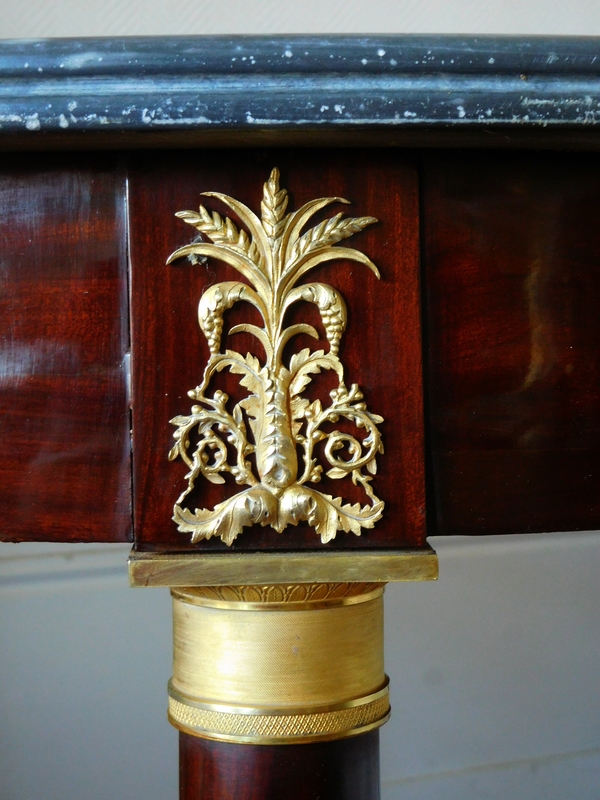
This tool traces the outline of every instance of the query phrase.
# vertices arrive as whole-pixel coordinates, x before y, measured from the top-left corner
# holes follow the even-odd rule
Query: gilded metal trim
[[[195,700],[178,691],[173,684],[172,678],[168,683],[168,692],[169,696],[182,704],[192,708],[232,715],[255,716],[291,716],[317,714],[333,712],[355,708],[373,703],[383,698],[389,698],[389,678],[386,674],[383,685],[377,690],[365,696],[334,703],[308,704],[292,706],[252,706],[233,704],[204,702]]]
[[[314,741],[343,738],[364,733],[385,723],[390,716],[389,691],[387,680],[385,687],[366,697],[324,708],[270,709],[225,707],[214,704],[203,704],[191,702],[169,686],[169,720],[178,729],[196,736],[233,742],[259,744],[295,744]]]
[[[383,599],[380,593],[363,603],[339,606],[335,601],[301,609],[271,608],[267,605],[255,609],[218,608],[196,605],[173,593],[173,686],[177,692],[197,703],[292,709],[337,704],[372,694],[384,685],[385,677],[383,658]]]
[[[210,240],[179,247],[168,259],[167,264],[186,255],[194,261],[211,256],[235,268],[247,282],[227,281],[207,287],[199,302],[199,325],[209,344],[210,354],[201,384],[187,394],[195,401],[190,414],[177,416],[170,422],[177,427],[169,459],[181,458],[188,467],[187,486],[175,504],[173,518],[181,532],[192,533],[192,543],[217,536],[229,546],[247,525],[270,526],[280,533],[288,526],[306,521],[326,544],[341,530],[360,536],[362,528],[372,528],[382,515],[385,503],[374,494],[371,484],[383,446],[377,425],[384,419],[368,411],[358,384],[346,388],[343,366],[337,354],[347,319],[346,305],[339,292],[325,283],[298,283],[310,270],[330,260],[345,259],[365,264],[379,277],[377,267],[359,250],[334,245],[378,221],[373,217],[344,218],[341,212],[304,232],[305,226],[316,213],[332,203],[349,203],[341,197],[313,199],[295,212],[287,212],[288,192],[279,185],[279,171],[275,168],[264,185],[260,219],[241,202],[216,191],[203,194],[218,199],[232,210],[245,228],[200,205],[199,211],[181,211],[176,214]],[[265,349],[265,364],[250,353],[242,354],[230,348],[221,353],[224,312],[242,300],[256,307],[264,327],[246,323],[235,325],[228,333],[251,333]],[[283,354],[287,344],[300,333],[319,339],[317,330],[307,323],[285,324],[287,311],[299,301],[317,305],[328,343],[328,351],[304,349],[288,358]],[[215,484],[225,484],[224,474],[232,476],[237,484],[247,487],[210,509],[188,509],[186,501],[200,475]],[[320,459],[328,464],[326,475],[333,480],[349,478],[364,490],[368,504],[348,503],[311,486],[321,481],[323,469]],[[229,409],[229,396],[221,390],[208,393],[213,376],[224,370],[240,376],[240,384],[249,394]],[[319,398],[311,402],[303,394],[316,373],[333,370],[338,381],[325,408]],[[334,428],[341,418],[364,432],[359,436]],[[192,447],[191,436],[198,438]]]
[[[172,596],[184,602],[194,605],[240,611],[251,610],[274,611],[281,610],[288,611],[327,608],[360,604],[371,600],[383,594],[384,583],[322,583],[317,584],[268,585],[264,586],[189,587],[171,589]]]
[[[299,552],[199,553],[154,553],[132,550],[129,560],[129,576],[132,587],[166,587],[246,585],[338,582],[347,581],[366,582],[429,581],[438,579],[438,558],[434,550],[428,546],[415,550],[380,551],[364,550],[357,552]]]
[[[198,736],[250,743],[293,743],[348,737],[384,723],[389,714],[389,693],[383,658],[383,585],[370,583],[347,584],[323,584],[266,586],[194,587],[173,590],[173,676],[169,686],[169,719],[178,728]],[[251,597],[262,598],[262,602],[246,602]],[[219,598],[240,597],[239,601]]]

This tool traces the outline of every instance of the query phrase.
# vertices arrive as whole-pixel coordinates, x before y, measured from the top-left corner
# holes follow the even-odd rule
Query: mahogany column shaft
[[[205,739],[180,733],[180,800],[286,800],[379,800],[379,730],[374,730],[362,735],[329,742],[293,745],[249,745],[224,743]]]

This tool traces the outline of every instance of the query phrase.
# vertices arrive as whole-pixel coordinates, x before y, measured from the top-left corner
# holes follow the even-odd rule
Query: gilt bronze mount
[[[390,714],[388,681],[383,668],[383,584],[365,582],[181,588],[172,590],[174,614],[174,656],[173,677],[169,685],[169,719],[180,731],[199,737],[248,744],[294,744],[343,738],[362,734],[385,723]]]
[[[181,211],[176,214],[210,240],[183,246],[170,255],[168,263],[185,256],[194,260],[211,256],[234,267],[248,283],[233,280],[212,285],[202,295],[198,309],[199,325],[209,344],[210,354],[201,384],[187,394],[196,402],[189,415],[177,416],[170,422],[176,426],[175,443],[168,456],[172,460],[181,457],[188,467],[187,486],[175,504],[173,518],[181,532],[192,533],[192,543],[217,536],[230,546],[244,527],[254,524],[269,525],[281,534],[288,525],[306,521],[325,544],[342,531],[361,535],[361,528],[372,528],[382,514],[385,503],[376,496],[370,485],[377,470],[376,455],[384,451],[378,426],[384,419],[369,411],[357,383],[347,388],[338,350],[348,317],[342,295],[327,283],[299,283],[300,279],[319,264],[340,258],[365,264],[379,277],[377,267],[359,250],[334,245],[378,221],[373,217],[346,218],[340,213],[302,232],[313,215],[332,203],[349,203],[339,196],[311,200],[295,212],[287,212],[288,192],[280,187],[278,169],[274,169],[264,186],[260,220],[245,204],[218,192],[204,192],[228,205],[248,230],[237,227],[231,219],[200,206],[199,212]],[[240,300],[252,304],[262,316],[263,328],[244,322],[233,327],[228,334],[246,332],[254,335],[264,348],[266,360],[263,365],[254,354],[221,349],[224,312]],[[286,359],[283,348],[299,333],[320,339],[317,330],[307,323],[285,324],[286,311],[300,300],[317,305],[330,349],[303,349]],[[224,473],[229,473],[239,485],[248,487],[210,509],[188,509],[184,503],[200,475],[212,483],[225,483]],[[329,479],[349,478],[363,489],[370,503],[352,504],[310,486],[320,482],[323,470],[314,446],[324,442],[322,455]],[[224,369],[241,376],[240,385],[250,393],[228,410],[229,395],[219,389],[210,394],[211,379]],[[319,398],[311,402],[302,393],[317,372],[335,371],[338,381],[325,408]],[[366,433],[362,438],[340,430],[323,431],[325,424],[334,425],[344,418]],[[235,463],[231,463],[228,445],[235,451]],[[190,434],[197,436],[195,447],[191,445]]]

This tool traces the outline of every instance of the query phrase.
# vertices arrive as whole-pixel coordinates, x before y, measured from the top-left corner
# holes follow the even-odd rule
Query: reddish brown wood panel
[[[7,155],[0,161],[0,239],[2,243],[0,307],[2,326],[0,341],[0,538],[6,540],[69,541],[127,541],[131,531],[130,490],[129,425],[124,360],[128,345],[124,172],[115,158],[52,156],[18,157]]]
[[[337,741],[313,744],[272,746],[266,745],[238,745],[206,740],[180,733],[180,800],[282,800],[379,800],[379,734],[377,730],[360,736]]]
[[[352,237],[347,244],[368,254],[381,271],[381,282],[363,265],[345,261],[332,262],[312,272],[307,280],[327,282],[341,291],[348,307],[349,321],[340,350],[348,384],[359,383],[370,411],[386,418],[381,427],[386,453],[378,458],[379,471],[372,486],[386,504],[384,518],[361,536],[339,532],[336,539],[325,546],[306,523],[286,528],[281,535],[269,527],[245,528],[232,549],[345,549],[418,546],[424,542],[424,494],[421,343],[419,302],[417,172],[413,161],[393,151],[346,150],[187,152],[168,155],[140,155],[130,167],[131,230],[135,523],[137,544],[187,548],[191,535],[179,533],[171,520],[173,504],[184,488],[187,469],[180,459],[170,463],[166,456],[173,444],[171,418],[189,413],[192,402],[186,393],[199,384],[208,356],[208,346],[197,322],[197,305],[204,290],[215,282],[240,279],[232,268],[212,259],[196,266],[184,259],[166,267],[166,258],[177,248],[193,241],[198,232],[175,217],[175,211],[198,208],[201,191],[219,191],[235,197],[260,214],[262,187],[274,165],[281,169],[283,186],[291,192],[291,209],[320,196],[340,196],[351,200],[352,206],[331,206],[317,219],[325,219],[342,210],[352,216],[374,215],[381,221]],[[215,486],[200,478],[201,488],[195,497],[196,506],[210,508],[240,489],[234,485]],[[350,481],[326,480],[317,488],[355,503],[365,497]],[[253,348],[253,339],[246,334],[235,334],[222,347]],[[312,305],[301,304],[302,319],[324,330]],[[227,546],[215,538],[194,546],[203,550],[225,550]],[[296,347],[329,347],[299,335]],[[201,201],[224,215],[226,208],[213,197]],[[226,326],[245,319],[230,312]],[[238,381],[223,384],[227,391],[236,391]],[[333,389],[322,374],[321,391]]]
[[[428,285],[427,330],[433,485],[439,534],[481,534],[592,529],[600,527],[600,214],[600,158],[595,155],[472,152],[427,154],[424,158],[422,201],[424,225],[423,251]]]

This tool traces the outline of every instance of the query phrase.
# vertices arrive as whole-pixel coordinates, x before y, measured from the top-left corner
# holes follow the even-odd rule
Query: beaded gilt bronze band
[[[362,733],[382,725],[389,716],[389,692],[383,666],[383,584],[335,584],[211,587],[172,590],[174,609],[174,674],[169,686],[169,718],[173,725],[188,734],[233,742],[259,744],[297,743],[342,738]]]

